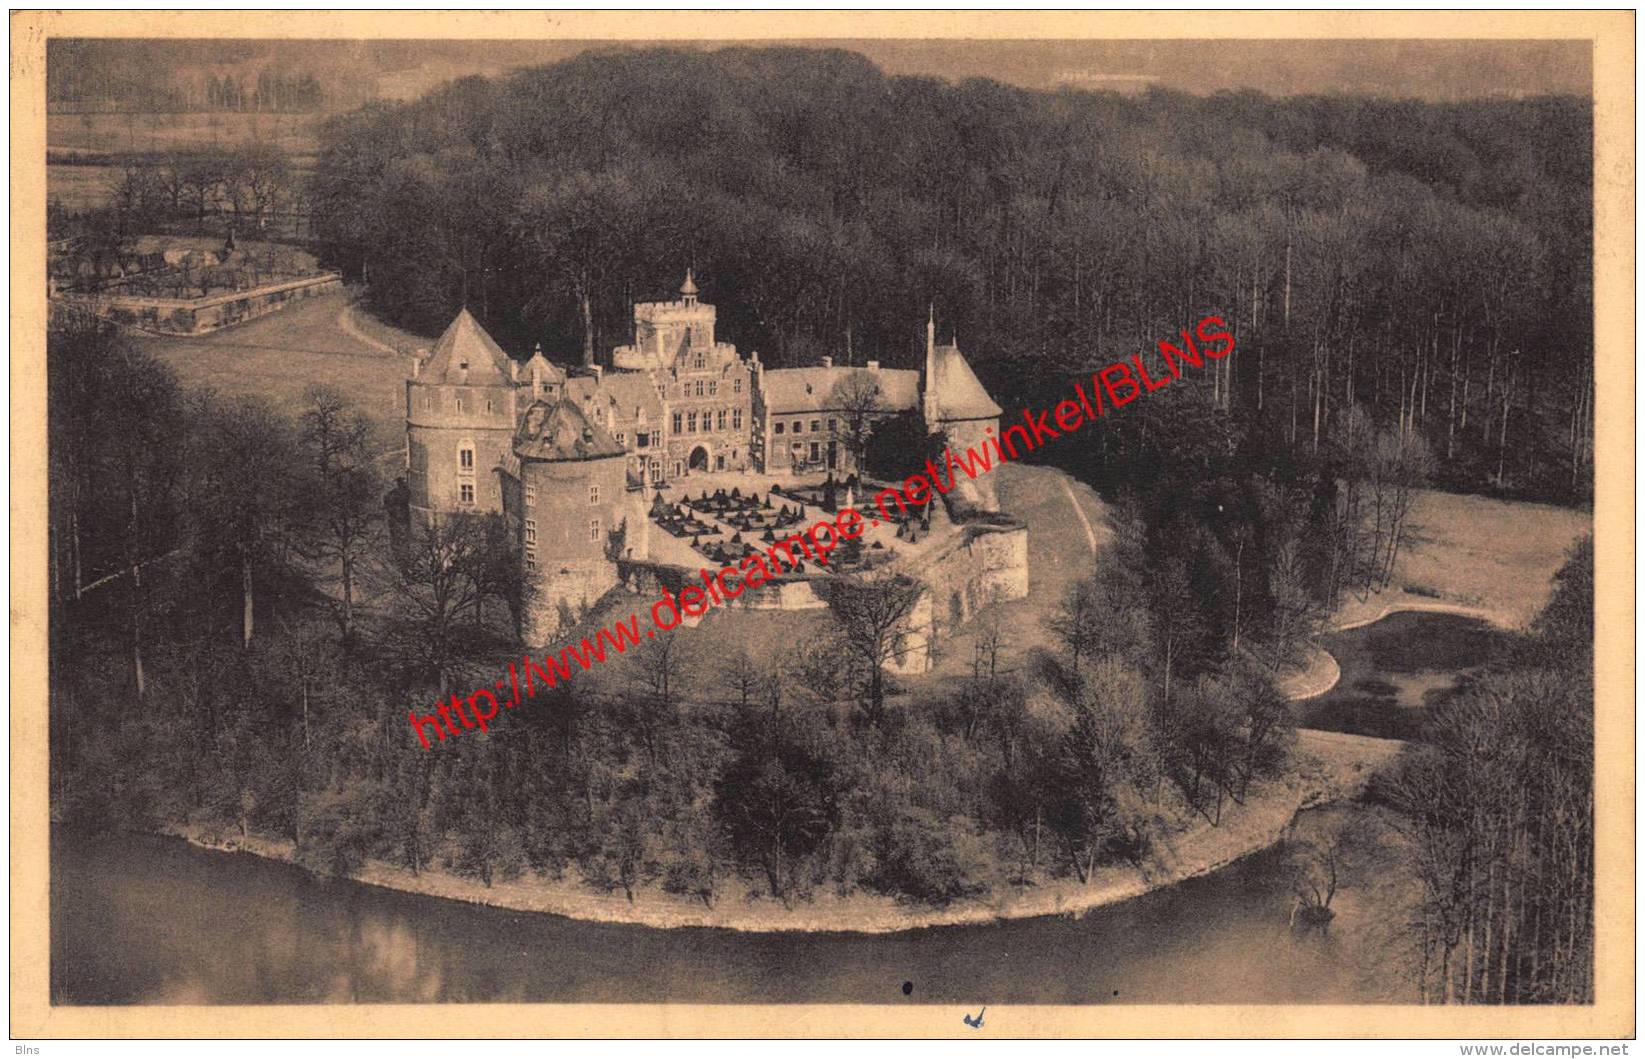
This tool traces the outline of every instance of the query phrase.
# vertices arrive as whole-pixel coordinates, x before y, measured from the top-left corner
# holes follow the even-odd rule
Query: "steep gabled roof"
[[[520,380],[530,380],[534,370],[544,379],[559,384],[564,384],[566,376],[566,372],[545,357],[542,352],[540,343],[534,349],[532,356],[520,370]]]
[[[1002,411],[985,390],[956,345],[935,347],[932,363],[934,378],[926,382],[935,398],[938,419],[950,421],[997,418]]]
[[[638,372],[610,371],[598,378],[586,375],[572,376],[566,383],[566,395],[595,417],[596,421],[604,423],[608,414],[614,421],[624,423],[634,420],[643,412],[649,424],[660,424],[665,413],[662,401],[650,374]]]
[[[541,400],[534,402],[527,410],[516,433],[513,447],[515,454],[522,459],[560,461],[588,460],[625,456],[625,451],[602,426],[590,421],[574,403],[561,398],[552,404]]]
[[[505,386],[511,384],[510,359],[464,307],[438,340],[421,373],[423,380],[436,380],[451,384],[462,384],[465,379],[464,365],[466,365],[466,384],[478,386]]]

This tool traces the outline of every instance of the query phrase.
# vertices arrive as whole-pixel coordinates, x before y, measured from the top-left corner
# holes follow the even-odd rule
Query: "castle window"
[[[695,433],[697,430],[697,413],[693,411],[687,414],[687,433]]]
[[[821,425],[819,420],[812,420],[810,423],[810,431],[813,433],[819,433]]]
[[[743,425],[741,409],[732,409],[732,429],[737,430],[741,430]]]
[[[615,437],[617,444],[620,446],[626,447],[626,434],[623,432],[618,432]]]
[[[463,445],[459,450],[459,466],[461,471],[468,474],[472,474],[474,470],[475,460],[474,448],[468,445]]]
[[[524,504],[528,507],[534,506],[536,499],[536,492],[534,484],[526,483],[523,488],[524,492]]]
[[[644,448],[649,446],[651,436],[649,432],[641,431],[636,435],[637,447]]]
[[[460,395],[455,397],[455,409],[457,413],[463,413],[465,410],[464,398]]]
[[[527,548],[524,553],[525,563],[527,570],[534,571],[537,569],[537,563],[535,553],[533,549]]]
[[[742,380],[739,378],[733,380],[733,394],[741,394],[742,390]]]
[[[711,380],[708,384],[708,393],[711,397],[717,395],[717,387],[718,385],[717,381]]]
[[[475,501],[475,488],[473,483],[465,482],[460,485],[459,490],[459,499],[461,504],[466,505],[472,505]]]
[[[831,417],[827,422],[828,429],[830,433],[834,433],[837,428],[837,420]]]
[[[494,410],[494,404],[493,400],[488,398],[485,404],[485,411],[491,414]]]
[[[683,476],[683,465],[681,461],[675,460],[673,474],[676,478]]]
[[[810,442],[810,459],[814,461],[820,459],[820,443],[816,442]]]
[[[705,390],[705,384],[701,379],[695,382],[695,396],[700,397],[704,396]]]
[[[724,454],[716,454],[716,470],[724,471],[726,464],[726,459]]]
[[[720,431],[726,430],[727,426],[727,412],[724,408],[717,412],[716,421],[716,429]]]
[[[682,433],[682,413],[678,412],[674,412],[672,418],[672,429],[675,434]]]
[[[526,519],[524,522],[524,543],[528,548],[536,543],[537,526],[535,519]]]
[[[423,398],[423,410],[427,411],[431,410],[432,404],[431,396],[425,394]]]
[[[704,354],[700,352],[695,356],[695,367],[700,370],[706,368],[706,358]],[[699,383],[699,396],[701,391],[701,383]],[[690,336],[689,328],[688,330],[688,341]]]
[[[596,542],[600,540],[601,523],[600,519],[596,518],[589,521],[589,539]]]
[[[598,504],[600,500],[600,490],[598,484],[591,484],[589,488],[589,504]]]
[[[661,460],[652,460],[650,466],[650,475],[651,481],[655,484],[661,482],[663,476]]]
[[[777,435],[782,435],[785,431],[785,423],[779,421],[774,424],[774,433]]]

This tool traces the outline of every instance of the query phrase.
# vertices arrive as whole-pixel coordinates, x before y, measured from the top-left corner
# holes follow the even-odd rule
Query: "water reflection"
[[[707,929],[664,931],[484,908],[312,877],[299,869],[245,855],[201,851],[169,838],[53,834],[53,993],[61,1003],[126,1003],[666,1001],[730,1002],[999,1003],[1358,1001],[1389,999],[1341,949],[1354,927],[1351,908],[1327,934],[1295,935],[1288,927],[1289,896],[1280,852],[1262,853],[1224,871],[1074,920],[1048,919],[887,935],[754,935]]]
[[[1429,707],[1464,675],[1490,659],[1505,644],[1507,636],[1478,619],[1448,614],[1401,612],[1373,624],[1322,638],[1321,646],[1335,656],[1341,668],[1341,680],[1330,693],[1302,704],[1298,722],[1308,727],[1406,740],[1420,738]]]

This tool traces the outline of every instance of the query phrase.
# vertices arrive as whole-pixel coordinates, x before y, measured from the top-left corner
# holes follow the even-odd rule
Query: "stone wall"
[[[1029,587],[1027,526],[996,515],[995,521],[960,526],[945,547],[905,571],[927,585],[909,620],[909,628],[887,668],[899,673],[921,673],[931,669],[933,647],[973,618],[979,610],[993,602],[1026,597]],[[826,577],[803,577],[768,583],[756,589],[748,589],[727,605],[752,610],[810,610],[826,608],[826,599],[815,583]],[[628,591],[644,599],[646,608],[661,598],[665,589],[676,595],[685,584],[701,584],[701,572],[663,563],[625,559],[617,564],[618,575]],[[683,621],[686,627],[696,626],[701,617]],[[651,620],[648,611],[641,614],[642,622]]]
[[[208,333],[277,311],[293,301],[342,290],[343,285],[341,273],[327,273],[292,281],[197,299],[179,299],[72,294],[60,295],[53,301],[86,309],[122,325],[159,333],[192,335]]]
[[[1029,588],[1028,527],[1001,518],[997,523],[965,524],[947,546],[907,572],[928,586],[909,623],[910,628],[890,668],[899,673],[925,672],[932,666],[931,649],[975,616],[978,611],[992,602],[1026,597]]]

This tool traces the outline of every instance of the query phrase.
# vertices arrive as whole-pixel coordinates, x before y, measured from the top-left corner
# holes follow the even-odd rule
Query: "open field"
[[[48,113],[47,118],[47,152],[62,154],[87,154],[185,151],[210,145],[231,146],[255,143],[273,144],[293,155],[312,157],[318,151],[317,128],[324,116],[311,113],[249,113],[216,111],[192,113]]]
[[[227,147],[255,144],[273,144],[286,152],[299,174],[313,168],[318,152],[317,127],[325,115],[309,114],[211,112],[207,113],[52,113],[47,115],[47,193],[72,212],[105,206],[126,173],[121,159],[102,156],[139,155],[161,159],[172,153],[184,153],[214,146]],[[83,159],[87,164],[60,164],[65,160]]]
[[[304,390],[313,383],[327,383],[351,394],[377,426],[385,447],[403,441],[403,381],[412,370],[409,358],[397,358],[351,336],[337,321],[352,303],[352,294],[319,296],[240,326],[200,337],[139,337],[138,344],[171,366],[186,385],[210,387],[224,394],[263,397],[290,414],[296,414]]]
[[[1390,587],[1363,600],[1350,596],[1338,610],[1333,623],[1338,627],[1362,623],[1396,609],[1455,609],[1479,615],[1507,628],[1525,628],[1552,594],[1552,577],[1562,564],[1567,550],[1580,535],[1592,531],[1592,516],[1588,512],[1546,505],[1430,491],[1421,492],[1411,514],[1412,540],[1402,549]]]

